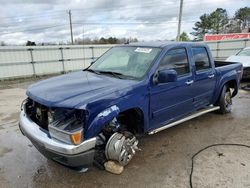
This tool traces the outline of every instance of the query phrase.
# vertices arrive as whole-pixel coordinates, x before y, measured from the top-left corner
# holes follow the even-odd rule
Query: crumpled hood
[[[243,67],[250,67],[250,56],[238,56],[232,55],[234,56],[230,56],[230,57],[226,59],[226,61],[237,62],[242,63]]]
[[[98,75],[85,71],[78,71],[80,72],[71,73],[55,77],[38,82],[30,86],[27,91],[27,96],[37,102],[50,107],[70,107],[74,108],[77,106],[89,103],[89,102],[94,101],[109,95],[110,98],[115,91],[117,95],[122,95],[123,89],[132,86],[137,81],[131,80],[127,80],[119,79],[103,75]]]

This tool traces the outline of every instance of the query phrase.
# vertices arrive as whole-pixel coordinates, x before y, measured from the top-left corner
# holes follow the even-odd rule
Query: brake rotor
[[[118,161],[120,165],[124,166],[127,165],[135,154],[135,151],[140,149],[136,146],[138,145],[138,141],[135,136],[134,137],[131,133],[127,135],[126,135],[116,132],[110,137],[106,145],[105,152],[106,158],[109,160],[113,160]]]

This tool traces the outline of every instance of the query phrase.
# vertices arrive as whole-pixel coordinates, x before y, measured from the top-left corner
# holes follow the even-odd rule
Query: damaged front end
[[[124,166],[128,164],[138,149],[137,145],[138,141],[135,136],[126,129],[126,126],[119,122],[119,108],[116,106],[111,106],[97,115],[92,122],[90,128],[97,130],[102,126],[101,130],[97,136],[93,136],[88,139],[84,138],[88,115],[87,111],[78,109],[68,108],[48,107],[28,98],[22,106],[22,110],[20,116],[20,128],[24,135],[27,136],[37,149],[46,157],[69,167],[86,168],[92,165],[93,162],[98,163],[103,167],[105,162],[112,160],[113,161],[117,161],[119,165]]]
[[[80,144],[83,140],[84,133],[85,115],[83,110],[72,109],[64,108],[50,108],[36,102],[28,98],[25,104],[25,108],[27,116],[43,129],[47,130],[52,138],[56,139],[69,144],[76,144],[74,145]]]
[[[32,100],[28,98],[23,104],[20,116],[20,121],[19,125],[21,130],[23,134],[29,138],[29,139],[40,152],[45,156],[64,165],[71,167],[82,167],[86,168],[92,165],[95,153],[96,137],[89,139],[85,140],[84,138],[85,112],[84,110],[71,109],[61,108],[53,108],[47,107]]]

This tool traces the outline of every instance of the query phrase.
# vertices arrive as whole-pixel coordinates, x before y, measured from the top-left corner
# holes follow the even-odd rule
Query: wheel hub
[[[127,135],[116,132],[111,136],[106,145],[105,152],[106,158],[109,160],[115,160],[117,161],[123,166],[127,165],[135,154],[135,150],[139,150],[137,146],[138,145],[138,141],[135,136],[134,136],[130,133]]]
[[[225,103],[226,107],[228,107],[232,105],[232,101],[231,94],[230,92],[226,92],[225,97]]]

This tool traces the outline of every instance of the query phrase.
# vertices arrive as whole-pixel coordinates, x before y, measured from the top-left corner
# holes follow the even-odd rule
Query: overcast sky
[[[112,37],[135,37],[141,40],[170,40],[175,38],[177,33],[177,25],[179,6],[179,0],[125,0],[121,1],[115,0],[0,0],[0,40],[10,44],[24,44],[28,39],[37,43],[48,42],[65,42],[70,41],[70,37],[69,22],[67,10],[72,9],[72,17],[74,38],[91,37],[89,38]],[[205,13],[210,13],[219,7],[224,8],[228,11],[229,16],[233,16],[235,11],[240,8],[246,6],[250,7],[250,0],[184,0],[182,29],[180,30],[190,33],[195,22],[199,20],[199,16]]]

